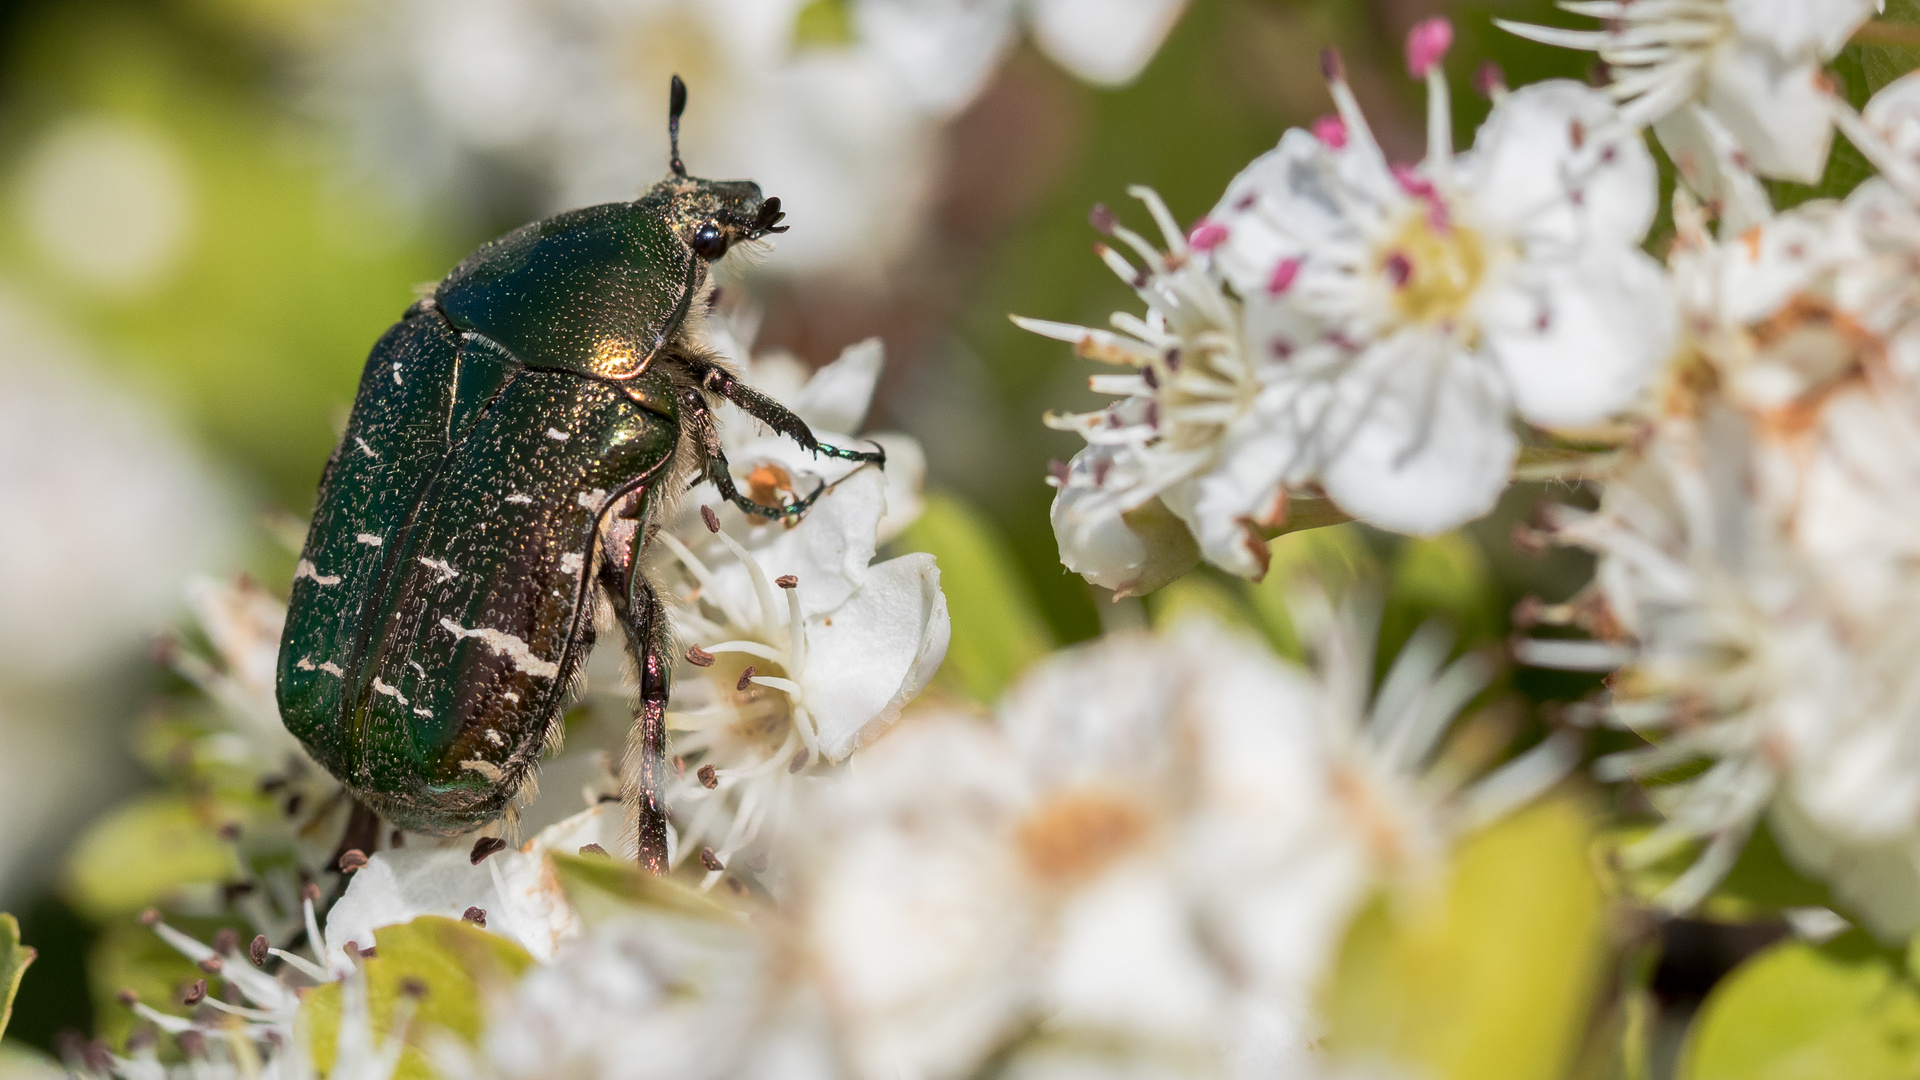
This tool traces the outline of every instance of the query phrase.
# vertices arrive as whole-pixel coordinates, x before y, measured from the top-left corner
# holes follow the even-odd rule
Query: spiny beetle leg
[[[719,438],[713,415],[699,391],[689,388],[682,393],[680,405],[681,422],[701,444],[707,457],[705,478],[714,485],[723,498],[748,514],[769,519],[793,518],[803,513],[825,492],[827,486],[824,481],[810,494],[790,505],[780,506],[759,503],[739,492],[732,479],[731,468]],[[794,421],[805,432],[805,425],[795,417]]]
[[[613,603],[639,674],[640,700],[620,770],[621,794],[640,863],[657,876],[668,872],[667,811],[663,799],[667,784],[665,717],[670,690],[669,630],[663,609],[651,585],[635,569],[645,533],[636,534],[633,551],[622,568],[612,559],[603,560],[603,582]]]
[[[863,451],[847,449],[821,443],[814,448],[814,453],[845,460],[875,464],[884,469],[886,460],[885,449],[875,442],[873,451]]]

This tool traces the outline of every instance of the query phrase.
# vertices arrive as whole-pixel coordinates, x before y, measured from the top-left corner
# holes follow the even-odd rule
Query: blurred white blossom
[[[1080,78],[1096,84],[1119,85],[1132,81],[1151,59],[1184,10],[1189,0],[852,0],[854,24],[916,103],[939,114],[957,111],[976,97],[1017,38],[1023,21],[1047,56]]]
[[[1631,126],[1652,126],[1691,188],[1733,214],[1736,232],[1765,215],[1765,197],[1751,177],[1755,174],[1811,184],[1821,179],[1831,142],[1830,82],[1822,68],[1885,0],[1691,0],[1682,4],[1624,0],[1562,0],[1561,9],[1603,21],[1600,30],[1570,30],[1496,20],[1505,29],[1535,41],[1596,52],[1610,71],[1610,91]]]
[[[1397,662],[1372,703],[1368,627],[1307,603],[1299,610],[1318,646],[1315,675],[1276,660],[1263,646],[1199,620],[1158,637],[1119,636],[1061,654],[1035,667],[1005,700],[993,727],[963,716],[923,716],[880,741],[823,794],[810,830],[815,856],[794,886],[807,948],[855,1076],[967,1076],[988,1055],[1007,1054],[1038,1074],[1063,1066],[1062,1046],[1095,1045],[1139,1068],[1171,1067],[1176,1075],[1294,1075],[1318,1061],[1313,997],[1347,921],[1377,886],[1417,887],[1442,863],[1451,835],[1532,795],[1566,769],[1567,746],[1555,742],[1505,777],[1467,792],[1427,770],[1454,715],[1484,686],[1488,671],[1473,655],[1448,665],[1446,637],[1425,631]]]
[[[1805,203],[1724,244],[1709,236],[1702,213],[1684,194],[1676,200],[1675,280],[1689,336],[1646,429],[1609,472],[1598,511],[1554,510],[1558,536],[1600,554],[1594,585],[1555,616],[1589,630],[1597,641],[1539,640],[1521,654],[1549,665],[1607,670],[1619,664],[1602,716],[1658,741],[1600,762],[1603,776],[1646,778],[1665,823],[1627,852],[1634,863],[1651,863],[1704,840],[1699,858],[1665,895],[1674,908],[1690,908],[1719,883],[1764,815],[1792,860],[1830,882],[1851,911],[1882,935],[1903,937],[1920,924],[1920,683],[1909,660],[1920,637],[1917,528],[1920,524],[1920,394],[1899,361],[1913,328],[1885,288],[1894,279],[1864,224],[1883,196],[1868,188],[1847,203]],[[1697,761],[1706,769],[1677,783],[1657,778]]]

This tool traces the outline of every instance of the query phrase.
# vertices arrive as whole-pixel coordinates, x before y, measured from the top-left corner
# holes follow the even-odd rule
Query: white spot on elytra
[[[412,711],[417,716],[425,718],[430,718],[434,715],[431,710],[423,707],[415,707]]]
[[[490,728],[485,731],[485,736],[490,743],[497,747],[505,745],[506,739],[495,729]]]
[[[426,671],[418,662],[409,660],[408,663],[422,679],[426,679]]]
[[[504,773],[498,766],[480,759],[473,759],[460,762],[460,768],[479,773],[488,780],[495,783],[501,782],[504,778]]]
[[[392,365],[392,377],[395,385],[399,386],[403,385],[401,374],[401,364],[395,361]]]
[[[531,505],[534,501],[531,496],[521,493],[514,493],[506,497],[506,502],[511,503],[525,505]]]
[[[557,441],[564,442],[571,438],[570,433],[561,431],[555,428],[550,427],[545,431],[546,436]]]
[[[506,700],[515,703],[520,702],[521,697],[516,691],[504,691],[502,697]]]
[[[576,574],[583,568],[583,553],[566,553],[561,556],[559,563],[561,570],[568,574]]]
[[[336,665],[330,662],[325,662],[315,665],[310,658],[303,657],[295,665],[299,670],[308,671],[320,670],[338,677],[343,677],[343,671]]]
[[[441,575],[438,583],[444,583],[453,579],[458,576],[459,572],[443,559],[436,559],[424,557],[419,557],[417,562]]]
[[[355,436],[354,442],[359,450],[371,459],[376,461],[380,460],[379,456],[363,438]]]
[[[406,706],[409,702],[399,689],[387,684],[377,676],[372,680],[372,689],[376,692],[396,699],[401,705]]]
[[[476,638],[497,654],[510,658],[519,670],[532,676],[552,679],[558,676],[558,664],[535,656],[527,642],[517,636],[492,628],[465,628],[444,617],[438,624],[457,638]]]
[[[361,544],[373,547],[381,547],[384,541],[382,537],[374,534],[364,533],[356,535],[356,541]]]
[[[302,559],[297,562],[294,578],[295,582],[303,578],[312,578],[318,585],[327,586],[338,584],[342,578],[336,575],[320,575],[313,563],[306,559]]]
[[[579,506],[590,510],[597,509],[606,498],[607,492],[603,489],[595,489],[578,493],[576,499]]]

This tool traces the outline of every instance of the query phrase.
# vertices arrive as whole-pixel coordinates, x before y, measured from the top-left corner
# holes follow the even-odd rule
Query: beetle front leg
[[[706,459],[704,479],[712,483],[723,498],[746,513],[763,518],[776,519],[795,517],[805,512],[826,490],[828,485],[823,481],[811,493],[791,504],[780,506],[759,503],[739,492],[732,478],[731,468],[719,438],[714,418],[701,394],[696,390],[689,388],[682,392],[679,408],[682,424],[701,445]]]
[[[852,461],[885,465],[885,452],[877,446],[873,451],[851,450],[820,443],[804,420],[780,403],[747,385],[717,363],[688,357],[684,362],[703,390],[718,394],[777,432],[788,437],[810,452]]]

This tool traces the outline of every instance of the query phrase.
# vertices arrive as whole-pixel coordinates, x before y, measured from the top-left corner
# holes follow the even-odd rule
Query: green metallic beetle
[[[740,382],[721,359],[699,348],[690,331],[707,304],[710,265],[739,243],[782,231],[780,203],[751,182],[689,178],[676,141],[686,88],[676,75],[670,99],[671,173],[635,201],[582,208],[524,226],[476,250],[383,336],[369,355],[346,432],[323,474],[313,523],[295,574],[277,672],[277,697],[286,726],[365,808],[408,830],[444,835],[467,832],[505,814],[554,734],[592,640],[596,590],[609,601],[639,671],[638,756],[622,774],[641,861],[659,873],[666,866],[665,717],[671,656],[669,627],[655,589],[636,568],[665,501],[704,477],[741,509],[767,518],[801,514],[820,492],[786,506],[759,505],[735,490],[710,411],[722,397],[816,453],[883,464],[883,455],[821,446],[798,416]]]

